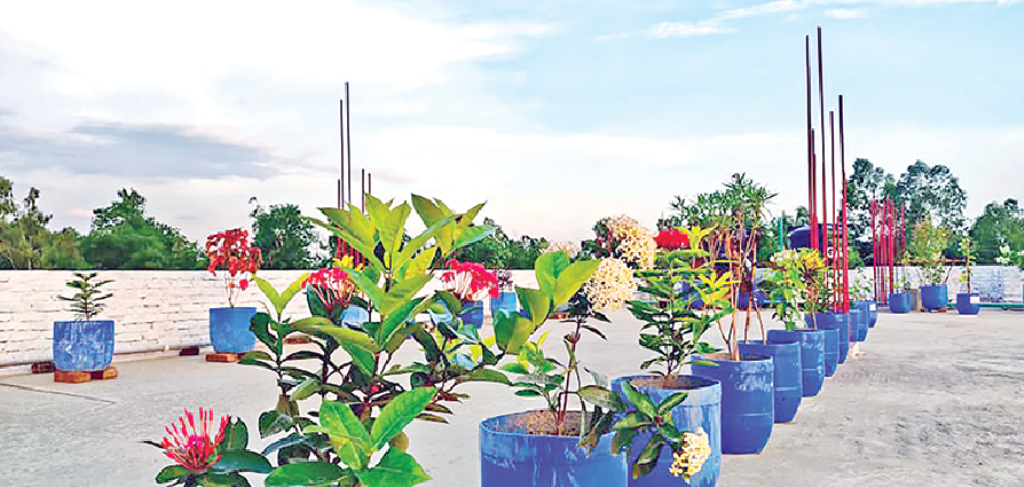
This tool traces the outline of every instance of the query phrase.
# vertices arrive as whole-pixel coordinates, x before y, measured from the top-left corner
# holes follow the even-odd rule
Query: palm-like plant
[[[102,294],[100,287],[114,281],[109,279],[93,282],[97,275],[95,272],[86,274],[74,272],[75,279],[67,282],[66,286],[76,290],[75,294],[69,297],[63,296],[58,296],[59,300],[71,302],[70,310],[75,313],[77,319],[84,321],[89,321],[103,311],[106,305],[101,302],[112,297],[112,293]]]

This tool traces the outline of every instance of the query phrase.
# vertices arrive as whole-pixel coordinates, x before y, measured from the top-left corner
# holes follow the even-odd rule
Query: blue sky
[[[150,213],[198,240],[222,228],[247,226],[248,198],[255,195],[262,204],[298,203],[309,216],[334,201],[338,162],[337,105],[345,81],[351,81],[354,167],[373,171],[375,194],[404,199],[412,192],[440,198],[459,208],[488,199],[486,212],[514,234],[581,239],[600,217],[627,213],[652,226],[674,197],[713,190],[734,172],[744,172],[778,192],[774,213],[804,203],[804,35],[824,26],[826,105],[834,109],[838,93],[845,94],[847,162],[862,156],[896,174],[916,160],[949,166],[969,195],[968,214],[975,217],[989,201],[1024,197],[1018,178],[1024,173],[1024,33],[1024,4],[1014,1],[886,0],[603,2],[426,1],[308,2],[286,8],[270,2],[181,2],[157,11],[147,2],[11,2],[0,17],[0,173],[14,180],[19,196],[31,185],[41,188],[43,208],[55,214],[54,225],[88,229],[90,209],[108,204],[120,187],[134,187],[149,199]]]

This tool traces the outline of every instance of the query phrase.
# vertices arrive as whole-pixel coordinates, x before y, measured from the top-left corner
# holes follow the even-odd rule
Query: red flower
[[[249,283],[247,278],[243,278],[236,284],[239,273],[252,275],[258,271],[262,257],[262,251],[257,247],[251,247],[248,239],[249,233],[242,229],[233,229],[208,236],[205,246],[205,250],[210,262],[207,269],[210,273],[215,275],[218,268],[226,270],[228,274],[225,278],[225,287],[227,288],[229,305],[233,306],[236,290],[246,290]]]
[[[497,277],[482,265],[477,263],[467,262],[461,263],[451,258],[445,265],[451,270],[442,273],[441,278],[443,285],[443,289],[452,291],[455,296],[465,302],[482,300],[486,296],[497,298],[500,293]]]
[[[689,246],[689,240],[687,235],[674,228],[661,231],[654,239],[659,248],[670,250],[675,250]]]
[[[197,475],[205,473],[220,460],[221,456],[217,452],[217,448],[225,440],[225,433],[230,417],[226,415],[221,418],[219,429],[215,437],[211,439],[210,434],[214,425],[214,416],[212,411],[200,408],[198,426],[193,414],[186,409],[185,416],[180,418],[178,423],[164,429],[168,436],[163,438],[161,445],[164,449],[164,454],[186,469],[190,474]]]
[[[339,306],[343,307],[349,304],[355,288],[347,273],[342,269],[335,266],[318,270],[305,279],[302,285],[316,294],[329,313]]]

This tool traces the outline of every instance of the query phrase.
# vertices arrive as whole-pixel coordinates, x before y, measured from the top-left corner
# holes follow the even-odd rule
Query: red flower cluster
[[[255,274],[259,268],[262,258],[262,252],[260,248],[251,246],[248,239],[249,235],[248,231],[241,229],[232,229],[208,236],[205,249],[210,262],[207,270],[214,275],[219,267],[229,272],[226,279],[229,296],[229,304],[233,305],[233,291],[236,286],[235,279],[239,273]],[[249,279],[243,278],[238,280],[237,287],[244,291],[248,287]]]
[[[226,414],[221,418],[220,425],[215,438],[211,439],[210,434],[214,425],[214,415],[212,411],[200,408],[198,426],[193,414],[186,409],[185,416],[180,418],[178,423],[164,429],[168,436],[163,438],[161,445],[164,449],[164,454],[186,469],[190,474],[197,475],[205,473],[220,460],[221,456],[217,452],[217,448],[224,440],[229,418]]]
[[[302,286],[314,292],[330,314],[337,307],[343,307],[349,304],[355,288],[347,273],[343,269],[336,267],[322,268],[313,273],[303,281]]]
[[[662,230],[654,239],[659,248],[670,250],[677,250],[681,248],[689,246],[689,240],[687,235],[675,228]]]
[[[457,297],[464,302],[479,301],[486,297],[497,298],[499,294],[498,278],[481,264],[469,262],[459,262],[451,258],[445,265],[451,270],[443,272],[441,278],[444,290],[449,290]]]

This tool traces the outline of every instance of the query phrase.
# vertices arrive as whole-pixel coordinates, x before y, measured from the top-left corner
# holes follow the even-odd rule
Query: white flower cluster
[[[595,308],[613,311],[621,307],[624,302],[631,299],[637,286],[633,279],[633,273],[626,263],[621,260],[613,258],[602,259],[597,269],[585,284],[584,288],[587,298]]]
[[[654,265],[657,253],[657,245],[651,232],[636,220],[626,215],[621,215],[617,217],[608,217],[601,221],[609,230],[611,237],[618,242],[618,251],[625,260],[636,265],[642,269],[651,269]]]
[[[1019,250],[1015,251],[1011,250],[1009,246],[1003,244],[1000,248],[1000,256],[996,257],[996,262],[1003,265],[1014,266],[1018,267],[1024,270],[1024,250]]]
[[[670,472],[676,477],[682,476],[684,480],[689,481],[692,476],[698,473],[711,454],[711,450],[707,433],[702,428],[698,428],[696,433],[684,432],[682,444],[678,452],[673,452],[674,461],[670,468]]]
[[[570,259],[575,258],[581,250],[580,246],[577,242],[571,241],[557,241],[553,242],[550,242],[547,248],[543,249],[543,253],[557,252],[561,251],[566,253]]]

